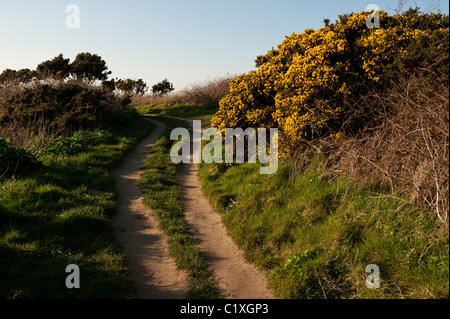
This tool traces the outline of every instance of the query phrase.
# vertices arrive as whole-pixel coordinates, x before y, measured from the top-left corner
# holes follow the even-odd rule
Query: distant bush
[[[28,152],[23,149],[17,148],[12,145],[9,141],[10,140],[0,137],[0,179],[6,178],[26,172],[38,167],[39,163],[35,156]]]
[[[144,95],[145,93],[148,89],[147,84],[141,79],[136,80],[128,79],[120,79],[114,82],[116,83],[116,88],[121,91],[125,94],[130,96],[133,94],[140,95]]]
[[[88,53],[79,53],[76,57],[70,66],[71,73],[75,75],[77,79],[87,80],[90,84],[97,80],[103,81],[107,79],[112,72],[108,70],[106,63],[99,55]]]
[[[231,80],[236,77],[228,75],[228,76],[210,79],[197,83],[189,85],[182,90],[164,95],[147,95],[149,94],[133,96],[133,104],[140,105],[162,104],[168,102],[173,102],[180,101],[185,104],[202,105],[217,103],[229,93],[229,85]]]
[[[86,88],[75,84],[60,84],[54,87],[44,84],[39,84],[32,88],[29,88],[18,94],[11,96],[3,105],[4,112],[1,117],[0,121],[0,125],[8,127],[13,130],[26,129],[32,130],[36,133],[43,129],[47,132],[59,135],[63,135],[80,130],[93,129],[98,129],[105,125],[106,119],[113,113],[120,112],[122,107],[117,97],[107,90]]]
[[[13,80],[19,81],[22,83],[27,83],[52,80],[61,81],[70,78],[80,81],[84,81],[93,84],[96,80],[101,81],[105,81],[111,73],[108,69],[106,63],[99,55],[88,53],[79,53],[73,62],[70,62],[70,59],[65,59],[62,54],[50,60],[45,61],[39,64],[36,68],[36,70],[24,69],[18,71],[9,69],[7,69],[0,74],[0,84]]]
[[[60,55],[51,60],[45,61],[39,64],[36,69],[36,75],[42,78],[52,77],[56,79],[60,80],[64,79],[68,77],[72,71],[71,65],[70,63],[70,59],[64,59],[63,54]]]
[[[174,89],[173,84],[166,79],[152,86],[152,91],[153,95],[165,95],[173,91],[174,91]]]

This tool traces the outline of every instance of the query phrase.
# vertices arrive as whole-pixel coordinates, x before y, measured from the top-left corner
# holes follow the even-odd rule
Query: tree
[[[72,72],[76,77],[78,79],[83,80],[87,80],[90,84],[97,80],[102,81],[107,80],[108,77],[112,72],[108,70],[106,63],[101,57],[95,54],[87,53],[79,53],[76,57],[72,64],[71,63]]]
[[[116,88],[120,90],[126,94],[131,95],[131,94],[144,95],[145,93],[148,89],[147,85],[142,79],[138,79],[137,81],[130,79],[118,79],[116,83]]]
[[[116,88],[128,95],[131,95],[134,89],[135,85],[135,81],[134,81],[131,79],[118,79],[116,83]]]
[[[147,84],[141,79],[137,79],[139,80],[135,81],[134,90],[137,95],[144,95],[148,90]]]
[[[167,94],[172,91],[174,91],[174,88],[172,83],[171,83],[166,79],[152,86],[152,91],[153,95],[163,95]]]
[[[0,75],[0,83],[4,83],[8,81],[15,80],[17,76],[17,71],[15,70],[9,69],[5,69]]]
[[[107,80],[103,81],[101,85],[103,89],[107,90],[105,91],[114,92],[116,89],[116,83],[115,79],[110,79],[112,80]]]
[[[0,75],[0,83],[4,83],[8,81],[12,81],[14,80],[23,83],[27,83],[31,81],[32,79],[36,77],[36,71],[32,71],[29,69],[22,69],[18,71],[10,69],[5,69]]]
[[[70,75],[71,71],[70,59],[64,59],[63,54],[61,54],[51,60],[45,61],[38,65],[36,70],[39,77],[44,78],[51,77],[55,79],[62,80],[66,78]]]

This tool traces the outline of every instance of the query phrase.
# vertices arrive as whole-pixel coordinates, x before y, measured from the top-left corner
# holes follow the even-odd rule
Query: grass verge
[[[72,155],[60,155],[54,154],[42,155],[38,158],[43,164],[39,169],[20,179],[0,180],[0,298],[15,299],[21,298],[32,299],[126,299],[134,297],[134,286],[130,279],[124,256],[115,240],[110,225],[111,218],[115,211],[115,198],[112,171],[126,152],[149,133],[153,126],[137,113],[132,112],[116,119],[116,129],[110,130],[111,136],[107,141],[95,146],[86,146]],[[77,264],[80,268],[80,289],[68,289],[65,284],[68,274],[64,271],[69,264]]]
[[[388,298],[448,298],[449,278],[449,247],[448,226],[437,221],[435,217],[412,207],[404,199],[391,196],[388,190],[381,190],[370,184],[358,184],[344,177],[325,177],[324,159],[316,158],[308,168],[294,178],[289,164],[280,165],[278,172],[272,176],[260,175],[256,164],[233,165],[201,163],[200,170],[203,191],[208,195],[213,206],[222,216],[223,221],[233,239],[244,251],[248,259],[268,274],[269,281],[278,298],[290,299],[349,298],[375,299]],[[376,264],[380,269],[381,284],[379,289],[368,289],[366,285],[366,266]]]
[[[193,120],[202,120],[202,124],[205,126],[209,126],[213,117],[219,109],[218,103],[214,103],[202,105],[196,105],[186,104],[182,102],[178,101],[169,101],[161,104],[145,105],[134,105],[137,111],[142,114],[149,114],[165,116],[173,116],[180,117]]]
[[[174,142],[170,140],[170,132],[177,127],[187,127],[186,121],[161,118],[157,119],[166,124],[166,129],[162,136],[152,148],[148,159],[143,168],[143,174],[139,184],[143,192],[144,203],[154,211],[160,222],[160,226],[168,237],[170,254],[174,259],[178,268],[187,271],[191,279],[190,287],[188,294],[188,299],[216,299],[220,297],[213,273],[209,268],[206,260],[198,247],[198,240],[192,236],[190,228],[185,220],[182,205],[179,199],[179,187],[177,183],[177,165],[172,163],[170,159],[170,150]]]

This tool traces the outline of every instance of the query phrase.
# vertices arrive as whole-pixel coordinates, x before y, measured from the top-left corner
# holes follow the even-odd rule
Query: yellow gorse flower
[[[368,89],[383,85],[387,78],[386,70],[395,65],[398,59],[409,59],[413,54],[408,52],[408,47],[412,44],[432,39],[442,39],[442,43],[435,45],[441,50],[448,50],[448,16],[432,14],[421,16],[412,20],[406,15],[391,16],[384,12],[379,13],[382,23],[382,29],[370,29],[366,27],[367,11],[343,17],[339,22],[317,30],[309,29],[300,34],[293,34],[285,39],[275,50],[270,50],[266,55],[257,57],[258,69],[238,77],[230,83],[230,93],[220,101],[220,109],[212,121],[212,126],[224,131],[228,127],[276,127],[280,129],[280,153],[287,154],[292,145],[298,140],[326,134],[336,141],[341,135],[339,124],[343,115],[349,108],[348,100],[355,99],[355,103],[352,107],[357,107],[356,98],[367,93]]]

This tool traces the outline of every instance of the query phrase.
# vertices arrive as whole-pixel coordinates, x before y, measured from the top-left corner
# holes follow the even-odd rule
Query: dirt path
[[[137,184],[142,174],[141,168],[148,156],[149,149],[157,140],[166,127],[158,121],[149,120],[157,126],[152,133],[146,138],[126,157],[121,165],[114,173],[116,182],[115,186],[118,198],[118,205],[117,212],[113,220],[114,233],[123,250],[127,256],[127,263],[136,286],[138,299],[185,299],[188,288],[188,277],[184,272],[178,271],[173,260],[169,255],[167,242],[163,233],[158,227],[157,217],[143,204],[142,193]]]
[[[188,223],[194,232],[194,236],[200,240],[199,248],[205,254],[218,282],[219,288],[226,298],[239,299],[274,299],[273,295],[267,288],[267,282],[264,276],[254,266],[247,262],[242,251],[233,242],[221,220],[221,216],[213,210],[208,200],[204,195],[201,189],[201,184],[198,175],[198,164],[191,163],[189,164],[180,164],[177,173],[177,179],[181,190],[180,195],[180,199],[184,208],[185,216]]]
[[[164,131],[165,127],[162,123],[148,119],[156,125],[156,129],[131,152],[124,160],[121,166],[114,171],[116,182],[116,191],[118,195],[118,210],[113,222],[114,233],[127,256],[127,263],[137,288],[137,297],[141,299],[179,299],[186,298],[189,280],[187,274],[177,269],[173,259],[169,256],[168,249],[164,234],[158,227],[158,221],[152,212],[143,203],[141,190],[137,184],[142,174],[141,168],[147,158],[149,149]],[[180,164],[177,174],[177,179],[181,189],[180,198],[185,211],[186,220],[200,241],[199,247],[206,257],[215,275],[222,293],[228,298],[239,299],[272,299],[273,295],[267,288],[267,283],[264,277],[258,270],[245,260],[243,252],[239,250],[227,233],[219,215],[212,209],[207,199],[203,194],[197,173],[198,169],[197,164]]]

